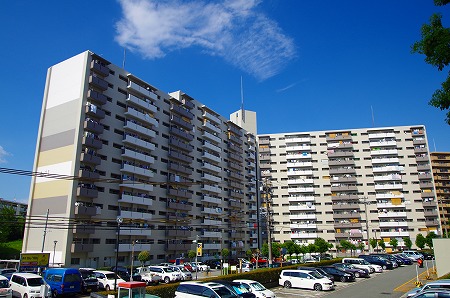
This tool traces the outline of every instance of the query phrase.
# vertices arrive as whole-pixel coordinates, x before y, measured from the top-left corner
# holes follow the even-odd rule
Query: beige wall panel
[[[73,145],[70,146],[62,147],[56,149],[50,150],[44,152],[40,152],[39,155],[37,164],[37,168],[43,167],[51,165],[65,162],[70,161],[73,159],[75,149]]]
[[[45,112],[45,120],[43,124],[42,133],[42,137],[46,137],[71,130],[74,130],[78,128],[80,122],[79,118],[81,101],[79,97],[78,99],[70,101],[52,108],[47,108]]]
[[[60,215],[64,216],[67,210],[68,198],[67,196],[57,196],[59,197],[54,197],[40,198],[35,200],[31,210],[31,214],[35,215],[42,215],[46,214],[48,208],[49,210],[49,215],[53,216]]]
[[[73,181],[67,180],[54,180],[50,182],[40,183],[35,185],[33,196],[34,199],[39,198],[44,198],[62,196],[66,196],[68,195],[68,191],[70,188]]]

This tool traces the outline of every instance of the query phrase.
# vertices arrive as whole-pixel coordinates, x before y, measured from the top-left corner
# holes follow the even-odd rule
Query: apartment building
[[[426,234],[431,231],[440,234],[441,230],[431,167],[429,150],[424,125],[411,126],[385,127],[378,128],[289,133],[258,135],[260,166],[262,179],[267,179],[272,184],[273,240],[283,242],[290,240],[300,243],[312,243],[318,236],[334,244],[334,248],[343,240],[349,240],[356,245],[363,243],[368,250],[368,239],[382,239],[385,243],[388,251],[391,250],[390,239],[397,238],[400,247],[404,245],[403,237],[409,237],[414,244],[417,233]]]
[[[255,135],[226,119],[184,92],[165,93],[138,77],[88,50],[48,69],[35,156],[34,171],[59,175],[38,175],[32,179],[26,228],[22,252],[49,252],[54,260],[67,266],[99,267],[131,264],[131,254],[136,258],[140,251],[150,251],[152,264],[184,256],[196,247],[192,241],[198,238],[203,247],[203,259],[219,256],[222,249],[227,248],[234,257],[245,256],[245,251],[258,246],[258,226],[256,140]]]
[[[445,232],[448,239],[448,232],[450,232],[450,226],[449,222],[450,218],[450,152],[431,152],[431,161],[436,192],[437,200],[443,232]]]
[[[19,215],[25,217],[25,216],[27,212],[27,204],[22,203],[14,200],[13,201],[0,198],[0,210],[2,210],[4,208],[12,208],[15,212],[16,215]]]

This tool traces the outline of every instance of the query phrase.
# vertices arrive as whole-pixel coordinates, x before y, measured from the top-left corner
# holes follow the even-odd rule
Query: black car
[[[393,268],[396,268],[400,266],[402,264],[397,263],[396,259],[391,255],[390,254],[382,253],[373,253],[369,255],[373,255],[378,256],[387,260],[391,262],[393,266]]]
[[[334,276],[327,273],[325,271],[318,267],[317,267],[300,266],[296,268],[299,270],[304,270],[315,271],[319,273],[319,274],[324,276],[330,279],[330,280],[334,282]]]
[[[345,263],[334,263],[333,266],[348,273],[352,273],[357,278],[363,277],[367,278],[370,277],[370,272],[366,269],[356,268],[354,265]]]
[[[221,267],[221,261],[216,259],[209,259],[211,260],[207,260],[203,262],[203,263],[207,265],[212,269],[220,269]]]
[[[81,274],[82,278],[82,285],[81,287],[82,293],[86,293],[90,291],[98,291],[99,287],[99,283],[97,278],[94,272],[94,269],[90,268],[80,268],[79,270]]]
[[[333,266],[321,266],[317,268],[320,268],[326,272],[326,273],[331,275],[334,276],[334,279],[343,282],[350,282],[355,280],[355,275],[351,274],[353,273],[348,273]]]
[[[256,298],[256,295],[251,292],[251,290],[248,285],[243,283],[231,281],[221,280],[214,280],[214,283],[222,284],[232,291],[232,292],[240,297],[245,298]]]
[[[384,269],[382,270],[391,269],[389,270],[393,269],[393,263],[390,261],[379,256],[373,255],[360,255],[357,257],[363,259],[372,264],[378,265],[382,267]]]
[[[434,259],[434,255],[433,255],[429,253],[423,252],[421,251],[420,253],[423,255],[425,260],[432,260]]]

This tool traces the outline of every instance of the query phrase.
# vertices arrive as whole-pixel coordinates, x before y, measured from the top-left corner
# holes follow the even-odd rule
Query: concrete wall
[[[435,260],[437,269],[437,276],[440,277],[448,273],[450,273],[450,255],[448,252],[448,250],[450,246],[450,239],[446,238],[444,239],[433,239],[433,244],[435,256]]]

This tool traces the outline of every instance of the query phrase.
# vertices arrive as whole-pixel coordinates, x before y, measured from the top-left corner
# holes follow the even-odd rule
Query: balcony
[[[87,188],[80,186],[78,186],[77,189],[77,196],[80,197],[93,198],[97,198],[98,196],[98,191],[97,189],[93,189]]]
[[[396,149],[375,149],[373,147],[370,153],[371,156],[384,155],[398,155],[398,150]]]
[[[201,115],[205,118],[209,119],[211,121],[215,122],[215,123],[220,125],[222,122],[218,116],[214,115],[211,113],[207,111],[203,111],[203,115]]]
[[[92,104],[89,104],[85,106],[85,113],[89,116],[94,117],[98,119],[103,119],[105,116],[105,112],[96,106]]]
[[[220,127],[218,127],[207,121],[205,121],[204,120],[202,128],[207,129],[216,133],[220,134],[221,132],[221,131]]]
[[[377,207],[378,209],[382,209],[399,208],[405,208],[405,202],[400,202],[402,203],[395,203],[397,204],[389,203],[377,203]]]
[[[152,206],[153,199],[143,196],[136,196],[132,195],[122,194],[120,198],[119,197],[119,202],[126,203],[143,205],[148,206]]]
[[[314,214],[291,214],[290,216],[289,214],[289,219],[292,220],[316,220],[316,215]]]
[[[150,244],[142,243],[138,243],[134,244],[134,248],[132,244],[125,244],[121,243],[120,245],[119,243],[119,252],[126,252],[131,253],[133,250],[136,254],[137,253],[141,251],[151,251],[152,245]],[[115,247],[114,250],[115,251],[116,251]]]
[[[339,232],[335,233],[335,238],[338,239],[344,239],[348,240],[360,238],[364,238],[363,237],[362,233],[358,232],[352,233],[348,232],[340,233],[342,232],[337,233]]]
[[[170,159],[175,159],[181,161],[185,163],[192,163],[193,159],[194,158],[190,156],[176,151],[173,150],[169,151],[168,155]]]
[[[176,237],[176,238],[180,237],[181,238],[185,238],[190,237],[192,233],[191,232],[190,230],[167,230],[167,236],[172,237]]]
[[[436,207],[437,205],[436,201],[434,200],[430,200],[432,201],[423,201],[422,205],[425,207]]]
[[[353,151],[332,151],[327,153],[329,159],[330,158],[336,158],[340,157],[345,158],[354,157],[354,155]]]
[[[102,76],[103,77],[107,77],[109,74],[109,68],[101,64],[94,60],[90,62],[92,63],[91,64],[90,69],[92,70],[96,73]]]
[[[287,175],[290,176],[299,176],[312,175],[314,171],[307,169],[300,170],[288,169],[288,171]],[[288,178],[291,179],[297,179],[296,177],[294,178]]]
[[[155,149],[156,146],[152,143],[144,140],[127,134],[123,140],[124,143],[127,144],[139,147],[143,149],[151,151]],[[155,162],[154,161],[154,159],[149,156],[144,158],[144,161],[151,159],[153,160],[151,163]],[[136,154],[140,154],[144,156],[148,156],[146,155],[139,153],[136,152]],[[125,149],[125,151],[129,151],[131,150]]]
[[[221,153],[222,149],[220,147],[213,144],[207,141],[204,141],[202,145],[202,147],[208,149],[217,153]]]
[[[317,228],[317,224],[311,223],[300,223],[302,224],[297,223],[295,224],[290,224],[290,228],[291,230],[300,229],[307,229],[312,230],[310,229],[315,229]]]
[[[202,179],[210,181],[219,183],[220,181],[221,183],[222,179],[221,177],[206,173],[203,173],[202,175]]]
[[[83,125],[84,130],[89,131],[95,134],[99,135],[103,133],[104,127],[99,123],[90,119],[88,119],[84,121],[84,127]]]
[[[401,181],[401,175],[397,174],[389,174],[387,175],[378,175],[373,177],[373,178],[375,182],[380,181]]]
[[[331,198],[332,202],[336,202],[352,200],[359,200],[359,197],[357,195],[347,194],[341,194],[343,195],[339,195],[333,196]]]
[[[337,185],[333,185],[333,182],[331,185],[331,191],[334,192],[343,192],[341,191],[348,192],[353,192],[353,193],[358,191],[358,189],[356,185],[343,184]]]
[[[132,159],[138,160],[144,162],[144,163],[153,164],[155,160],[152,156],[143,154],[143,153],[136,152],[130,149],[125,149],[122,155],[120,156],[125,157]],[[131,140],[132,138],[131,136],[129,139],[127,135],[127,140]]]
[[[240,180],[244,179],[244,176],[243,175],[236,172],[229,171],[228,173],[227,171],[228,175],[227,173],[228,177],[230,177],[236,179],[240,179]]]
[[[315,201],[314,196],[288,196],[289,202],[313,202]]]
[[[208,160],[211,161],[218,163],[222,162],[221,161],[221,160],[220,156],[217,156],[208,152],[204,151],[206,152],[203,152],[202,156],[203,158]]]
[[[129,94],[126,100],[128,104],[137,106],[138,107],[143,109],[152,113],[156,113],[157,111],[157,107],[150,102],[146,100],[140,98],[131,94]]]
[[[243,193],[237,192],[230,190],[228,191],[228,195],[232,197],[232,198],[243,199],[245,198],[243,197],[245,197]]]
[[[368,134],[368,138],[371,139],[378,139],[391,138],[395,138],[395,132],[369,132]]]
[[[204,243],[203,245],[203,249],[206,250],[220,250],[221,248],[221,244],[219,243],[220,244],[208,243]]]
[[[77,215],[89,216],[93,216],[97,215],[98,209],[100,209],[95,206],[88,206],[76,205],[74,210],[74,214]]]
[[[133,211],[127,211],[121,210],[120,212],[120,216],[125,219],[145,220],[151,220],[152,218],[152,214],[150,213],[141,212]]]
[[[168,195],[171,196],[180,197],[190,199],[192,199],[192,193],[188,192],[187,190],[173,189],[169,189],[168,191]]]
[[[182,165],[177,164],[170,162],[169,161],[168,168],[170,170],[172,170],[178,172],[183,173],[187,175],[191,175],[193,171],[192,169]]]
[[[437,220],[427,220],[426,219],[425,224],[427,227],[434,226],[439,226],[439,221]]]
[[[334,213],[333,216],[334,219],[353,219],[357,220],[356,219],[360,220],[361,218],[360,214],[357,212],[350,212],[348,213]]]
[[[245,237],[245,233],[240,231],[230,231],[229,234],[230,237],[233,238],[243,239]]]
[[[311,153],[309,152],[311,149],[311,148],[310,144],[304,144],[302,145],[287,145],[286,148],[286,152],[288,152],[287,156],[290,158],[311,158]],[[292,153],[292,151],[297,152],[299,153]],[[303,151],[305,152],[300,152]]]
[[[194,115],[188,110],[180,106],[176,105],[175,106],[172,102],[170,109],[171,111],[180,115],[180,116],[188,119],[191,120],[194,118]]]
[[[207,225],[218,226],[222,224],[222,221],[218,220],[210,219],[204,219],[202,224]]]
[[[410,237],[409,232],[405,231],[403,232],[393,231],[391,232],[380,232],[380,237],[383,238],[404,237]]]
[[[108,88],[108,83],[104,80],[98,77],[91,75],[89,77],[89,84],[94,87],[101,90],[102,91],[106,91]]]
[[[186,203],[182,203],[170,202],[170,200],[167,204],[167,208],[178,210],[191,211],[192,209],[192,205]]]
[[[175,137],[170,137],[169,140],[169,145],[175,147],[176,147],[180,149],[188,152],[192,152],[194,148],[193,146],[188,143],[186,143]]]
[[[291,239],[314,239],[318,238],[318,233],[310,232],[312,233],[303,232],[299,232],[295,233],[295,232],[290,234]]]
[[[138,191],[151,192],[153,191],[153,185],[144,183],[145,182],[133,181],[129,180],[131,181],[124,181],[123,183],[119,184],[120,187],[124,187],[134,189]]]
[[[95,165],[99,165],[102,161],[102,160],[100,157],[92,155],[93,154],[86,153],[82,152],[84,153],[81,153],[80,161],[84,163]]]
[[[351,149],[353,148],[353,144],[350,142],[346,143],[329,143],[327,144],[327,148],[332,150],[333,149],[337,149],[335,148],[342,149]]]
[[[231,207],[242,208],[244,207],[244,203],[239,200],[229,200],[229,206]]]
[[[203,207],[201,212],[205,214],[209,214],[218,215],[221,213],[221,209],[219,208],[213,208]]]
[[[311,203],[312,204],[306,204],[294,205],[290,205],[288,209],[290,210],[288,211],[314,211],[316,210],[315,206]]]
[[[71,253],[82,253],[93,252],[94,248],[94,245],[92,244],[73,243],[72,243],[71,246]]]
[[[287,162],[287,167],[289,168],[293,168],[308,167],[312,167],[312,162],[308,161],[304,161],[306,162]],[[289,172],[289,169],[288,170]]]
[[[220,187],[211,185],[205,185],[200,189],[203,191],[217,193],[221,193],[222,191],[222,189]]]
[[[381,140],[377,141],[373,141],[369,143],[370,147],[383,147],[396,146],[397,144],[395,140],[390,141],[386,141]]]
[[[375,166],[374,165],[373,170],[374,173],[379,172],[402,172],[404,171],[404,167],[402,166]]]
[[[312,193],[314,192],[314,188],[312,187],[290,187],[292,188],[288,188],[288,192],[291,193]]]
[[[144,176],[148,178],[150,178],[154,177],[154,173],[153,170],[151,170],[128,164],[123,164],[121,170],[122,174],[124,172],[129,173],[132,175],[136,174],[137,175]]]
[[[311,142],[311,138],[309,136],[307,137],[286,137],[285,140],[286,145],[292,143],[309,143]]]
[[[202,198],[202,202],[210,203],[215,204],[221,205],[222,203],[222,199],[220,198],[207,195],[203,195]]]
[[[155,127],[158,127],[159,125],[158,121],[151,115],[147,113],[144,113],[140,111],[134,109],[129,106],[128,107],[125,113],[124,114],[125,116],[133,118],[143,122],[149,125],[151,125]]]
[[[129,89],[136,92],[141,95],[144,95],[145,97],[154,101],[157,101],[158,99],[157,95],[150,90],[150,88],[145,88],[131,81],[129,81],[129,85],[126,87]]]
[[[391,158],[372,158],[372,164],[395,164],[399,163],[399,159],[397,157],[393,157]]]
[[[170,118],[171,123],[182,127],[188,131],[191,131],[193,128],[193,124],[189,123],[191,122],[186,121],[179,117],[174,115],[171,115]]]
[[[239,162],[240,163],[244,162],[243,161],[243,157],[240,155],[229,152],[228,154],[228,158],[232,159]]]
[[[80,169],[79,172],[79,177],[85,179],[91,179],[96,180],[94,179],[99,179],[100,176],[98,172],[93,172],[89,170],[85,169]]]
[[[72,231],[75,234],[91,234],[95,233],[95,226],[91,224],[90,225],[82,224],[75,224]]]
[[[406,212],[402,212],[386,211],[387,212],[382,212],[378,213],[378,217],[381,218],[405,218],[407,217],[407,213]]]
[[[127,226],[121,226],[120,229],[120,235],[127,236],[134,236],[151,237],[152,235],[152,230],[149,228],[145,228],[138,226],[133,227]]]
[[[340,159],[336,160],[330,160],[329,159],[328,164],[331,168],[331,166],[350,166],[355,165],[355,161],[351,159]]]
[[[401,190],[403,189],[403,185],[399,183],[390,183],[388,184],[375,184],[375,190],[388,190],[392,189]]]
[[[92,102],[98,105],[104,105],[107,101],[107,96],[97,91],[90,89],[89,89],[87,94],[87,98]]]
[[[351,223],[353,222],[335,222],[334,224],[334,228],[337,229],[356,229],[360,230],[362,228],[362,224],[359,222]]]
[[[330,168],[329,171],[330,174],[352,174],[356,173],[356,170],[353,168]]]
[[[425,191],[421,193],[421,197],[424,198],[428,198],[433,197],[434,199],[435,195],[434,191]]]
[[[134,123],[130,121],[127,121],[124,127],[125,130],[128,130],[143,135],[148,138],[153,138],[156,136],[156,132],[153,130],[149,128],[143,126],[137,123]]]
[[[194,138],[194,136],[186,131],[185,131],[173,126],[169,128],[170,133],[185,140],[189,142],[193,140]]]
[[[205,169],[210,170],[214,172],[219,173],[222,171],[221,167],[216,166],[207,162],[203,162],[202,169]]]
[[[438,217],[438,212],[435,210],[425,210],[424,213],[424,217]]]
[[[203,238],[222,238],[222,233],[220,232],[214,232],[204,231],[201,236]]]
[[[379,223],[379,227],[382,228],[395,228],[402,227],[402,229],[407,229],[408,227],[408,223],[405,221],[388,221],[384,222],[380,221]]]
[[[346,204],[333,204],[332,207],[333,210],[358,210],[360,209],[358,204],[355,204],[350,203]]]
[[[415,147],[414,149],[414,153],[417,154],[423,154],[428,153],[428,149],[425,147]]]

